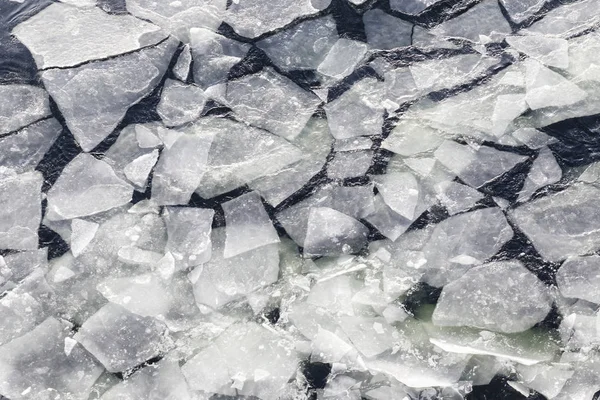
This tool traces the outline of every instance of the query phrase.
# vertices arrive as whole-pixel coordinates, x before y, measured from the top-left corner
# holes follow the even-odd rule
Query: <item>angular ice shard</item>
[[[483,199],[484,195],[476,190],[468,186],[460,184],[456,182],[447,181],[439,184],[435,187],[438,197],[441,203],[446,209],[450,215],[453,215],[473,207],[479,200]]]
[[[359,251],[367,242],[368,229],[357,220],[347,215],[333,209],[325,207],[315,207],[310,210],[308,220],[307,231],[303,246],[305,255],[310,256],[338,255],[343,253],[347,254]]]
[[[412,120],[401,120],[382,143],[382,148],[404,156],[409,156],[435,149],[443,142],[442,132],[420,124]]]
[[[550,149],[547,147],[543,147],[540,151],[539,155],[535,160],[526,179],[523,187],[519,194],[518,201],[525,201],[539,189],[545,186],[558,182],[562,176],[562,171]]]
[[[200,182],[205,171],[213,135],[204,133],[201,125],[190,127],[181,133],[173,143],[163,149],[158,162],[155,167],[152,186],[152,199],[162,205],[170,205],[187,204]]]
[[[247,122],[290,140],[294,139],[302,130],[320,102],[317,97],[301,88],[288,78],[278,74],[272,68],[265,68],[261,72],[228,82],[226,96],[228,104],[239,117]]]
[[[521,382],[529,388],[535,390],[550,399],[556,398],[560,393],[567,380],[573,376],[574,371],[571,365],[558,364],[542,364],[531,366],[518,366],[517,371]]]
[[[476,188],[482,186],[500,176],[514,167],[518,164],[525,161],[527,157],[512,153],[497,150],[491,147],[483,146],[476,150],[467,145],[461,145],[452,141],[445,141],[434,153],[437,160],[460,178],[466,183]]]
[[[511,211],[511,218],[532,242],[537,251],[546,259],[550,261],[559,261],[569,257],[590,253],[600,249],[600,233],[597,228],[600,218],[595,209],[595,205],[600,194],[600,189],[592,185],[577,183],[560,192],[536,199]]]
[[[165,335],[166,327],[161,323],[150,317],[142,317],[132,313],[117,305],[108,303],[86,320],[73,338],[80,343],[103,364],[106,369],[111,372],[123,372],[159,355],[167,349],[167,343]]]
[[[379,317],[372,318],[370,317],[348,316],[340,318],[340,326],[350,340],[365,357],[370,358],[382,353],[387,350],[391,350],[395,341],[399,339],[399,334],[395,330],[395,328],[388,324],[383,318]]]
[[[173,66],[172,71],[175,78],[181,81],[185,82],[189,76],[192,60],[192,55],[190,45],[185,45],[179,56],[175,65]]]
[[[323,60],[331,48],[338,39],[338,35],[335,21],[331,15],[320,18],[304,21],[286,30],[284,30],[259,41],[256,45],[265,52],[274,64],[285,70],[297,70],[308,69],[315,70]]]
[[[91,60],[98,60],[134,51],[144,47],[155,45],[166,38],[167,34],[157,26],[127,14],[109,14],[96,7],[88,8],[79,8],[61,3],[54,3],[17,26],[12,33],[24,44],[29,48],[39,69],[45,69],[57,67],[73,67]]]
[[[408,229],[412,222],[412,221],[401,216],[391,209],[382,198],[381,194],[377,194],[374,198],[374,211],[364,218],[382,234],[389,239],[394,241]]]
[[[65,168],[56,182],[48,192],[48,203],[47,218],[55,221],[76,218],[91,215],[118,207],[129,202],[133,193],[133,187],[116,176],[112,168],[105,162],[97,159],[90,154],[82,153],[70,162]]]
[[[8,292],[0,301],[0,316],[5,323],[0,328],[0,346],[31,331],[38,325],[44,321],[46,315],[41,304],[28,293],[19,293],[15,290]]]
[[[356,67],[363,58],[367,52],[367,44],[357,41],[343,38],[339,38],[331,48],[322,62],[317,68],[317,72],[333,78],[340,79],[352,73]]]
[[[261,177],[271,175],[296,162],[302,158],[302,152],[296,147],[284,139],[266,131],[224,118],[203,118],[199,123],[202,127],[203,132],[214,132],[214,138],[209,152],[207,169],[196,192],[204,198],[211,198],[230,191]],[[316,143],[310,143],[311,148]]]
[[[314,14],[328,7],[332,0],[282,0],[275,3],[268,3],[261,0],[243,0],[230,5],[225,16],[225,22],[232,26],[237,34],[250,38],[255,38],[265,33],[287,25],[297,18]]]
[[[381,104],[382,98],[382,84],[373,78],[365,78],[355,84],[338,98],[324,106],[326,112],[331,133],[337,140],[360,136],[380,135],[383,123],[384,108]]]
[[[265,400],[277,400],[284,394],[283,389],[296,370],[299,361],[292,344],[272,330],[263,327],[254,322],[233,324],[213,342],[188,361],[182,367],[182,371],[190,386],[194,390],[212,393],[245,396],[253,396]]]
[[[504,261],[485,264],[472,269],[456,280],[444,286],[432,317],[433,324],[440,326],[467,326],[507,333],[512,333],[524,331],[530,328],[538,322],[544,319],[550,310],[552,302],[548,289],[534,274],[529,271],[518,261]]]
[[[163,89],[160,102],[157,106],[157,111],[166,126],[178,126],[195,120],[199,118],[206,102],[207,98],[202,89],[194,85],[189,85],[173,80],[168,79],[165,83]]]
[[[521,128],[511,133],[516,140],[525,145],[533,149],[538,149],[553,143],[554,143],[558,140],[534,128]]]
[[[231,301],[239,299],[256,290],[277,281],[279,273],[279,252],[278,245],[274,244],[263,246],[229,258],[223,258],[223,250],[225,246],[225,228],[213,229],[212,236],[213,247],[211,260],[206,263],[197,267],[189,276],[194,288],[194,294],[197,304],[206,306],[216,309],[222,307]]]
[[[301,133],[297,136],[293,142],[303,153],[302,159],[298,162],[290,165],[274,173],[262,177],[250,183],[251,188],[258,191],[265,200],[273,206],[276,206],[302,187],[314,176],[320,171],[325,163],[332,146],[333,139],[329,131],[326,119],[318,118],[311,118]],[[289,159],[293,154],[291,151],[287,151],[285,156]],[[268,165],[272,165],[273,161],[269,161]],[[262,169],[268,166],[263,165]]]
[[[213,85],[226,82],[229,69],[242,60],[250,48],[250,45],[227,38],[210,30],[201,28],[194,28],[190,30],[191,44],[191,50],[194,62],[193,69],[194,80],[201,88],[205,89]]]
[[[484,0],[473,7],[466,12],[444,22],[432,29],[431,32],[435,34],[443,37],[465,39],[475,42],[480,42],[480,35],[491,37],[496,36],[501,39],[505,35],[511,32],[512,30],[502,13],[499,4],[496,0]]]
[[[416,15],[420,13],[429,7],[441,1],[442,0],[390,0],[390,6],[393,10],[401,12],[407,14]]]
[[[50,111],[48,95],[42,88],[28,85],[15,84],[11,85],[0,85],[0,97],[2,100],[0,103],[0,135],[6,134],[50,115]]]
[[[506,38],[508,44],[517,50],[533,58],[547,66],[565,69],[569,66],[568,41],[564,39],[548,37],[541,35],[529,35],[527,36],[510,36]]]
[[[150,172],[158,160],[159,153],[157,148],[150,153],[142,155],[124,167],[123,171],[128,180],[135,185],[137,189],[143,190],[145,189]]]
[[[19,174],[7,174],[0,177],[0,203],[2,207],[0,211],[0,249],[26,250],[33,250],[38,248],[38,230],[41,220],[41,189],[43,182],[43,176],[38,171]]]
[[[507,94],[498,96],[494,107],[494,111],[492,117],[492,121],[493,125],[492,130],[492,134],[498,138],[503,137],[507,129],[514,120],[530,108],[526,102],[526,96],[520,92],[519,94]]]
[[[562,295],[569,298],[579,298],[593,303],[600,304],[600,256],[596,255],[573,257],[567,259],[561,266],[556,275],[556,279],[558,287]]]
[[[524,31],[549,36],[556,36],[569,37],[574,36],[588,29],[598,23],[600,16],[595,12],[600,5],[599,0],[584,0],[577,2],[568,4],[554,9],[549,12],[541,19],[524,30]]]
[[[416,85],[408,67],[401,67],[397,68],[388,63],[381,58],[378,58],[369,65],[376,70],[376,72],[384,78],[383,86],[384,86],[383,102],[382,103],[389,112],[395,111],[401,104],[415,99],[419,96],[420,92]]]
[[[370,9],[363,16],[363,21],[367,38],[368,45],[370,49],[383,50],[388,50],[412,45],[411,44],[411,33],[414,25],[411,23],[390,15],[379,9]]]
[[[378,190],[386,204],[396,213],[409,220],[413,220],[415,216],[415,211],[419,200],[420,194],[419,184],[414,175],[408,173],[392,172],[374,178]]]
[[[98,223],[88,221],[80,219],[73,219],[71,222],[71,230],[70,245],[71,251],[74,257],[78,257],[92,241],[99,227]]]
[[[189,41],[189,34],[190,28],[196,28],[200,27],[212,30],[217,30],[222,21],[227,4],[227,0],[185,0],[172,2],[166,1],[140,0],[125,0],[127,11],[133,15],[142,19],[151,21],[184,42]]]
[[[500,208],[486,208],[450,217],[435,226],[431,235],[422,250],[425,261],[423,268],[426,272],[425,281],[430,284],[438,287],[457,279],[467,271],[477,265],[481,264],[494,255],[512,238],[513,232]]]
[[[42,79],[46,88],[56,102],[64,117],[69,128],[84,151],[90,151],[110,134],[118,125],[130,106],[134,105],[151,92],[161,79],[167,68],[178,43],[170,39],[158,45],[116,58],[83,65],[77,68],[45,70],[42,74]]]
[[[547,0],[500,0],[501,4],[507,12],[511,20],[516,23],[520,23],[533,16],[542,8],[546,1]]]
[[[415,83],[422,92],[426,93],[456,86],[470,81],[482,76],[491,67],[499,63],[500,59],[478,54],[466,54],[440,59],[434,59],[413,63],[409,67]],[[447,72],[452,70],[452,74]]]
[[[56,119],[51,118],[40,121],[22,129],[18,132],[8,136],[0,138],[0,165],[14,170],[18,173],[26,172],[34,169],[41,160],[57,138],[62,133],[62,127]]]
[[[365,151],[349,152],[337,152],[334,157],[327,166],[327,176],[333,179],[343,179],[361,176],[365,175],[372,163],[373,157],[373,152],[369,150]]]
[[[587,93],[580,88],[575,84],[559,74],[545,67],[540,62],[529,59],[525,61],[526,69],[526,83],[527,87],[526,98],[527,103],[532,110],[548,107],[561,107],[568,106],[583,100],[587,97]]]
[[[155,400],[161,399],[166,400],[193,400],[194,398],[182,373],[177,360],[170,358],[166,358],[154,365],[149,365],[111,388],[101,396],[102,400],[126,400],[124,399],[136,400],[140,399]]]
[[[166,251],[170,252],[176,261],[184,267],[199,265],[208,261],[211,257],[211,232],[214,213],[214,210],[208,209],[181,207],[166,207],[163,213],[167,230],[168,238]]]
[[[224,258],[229,258],[271,244],[279,242],[279,237],[268,215],[263,206],[260,196],[255,192],[250,192],[222,204],[225,217],[226,227],[226,239],[223,254]]]
[[[71,340],[68,335],[70,327],[53,318],[48,318],[34,329],[20,337],[0,347],[0,393],[14,400],[38,398],[54,398],[58,393],[66,398],[83,399],[88,398],[94,383],[104,370],[95,359],[77,343],[67,355],[65,351],[65,340]]]

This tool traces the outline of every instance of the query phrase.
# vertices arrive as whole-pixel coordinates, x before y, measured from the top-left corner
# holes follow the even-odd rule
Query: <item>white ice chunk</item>
[[[382,353],[387,350],[391,350],[395,342],[399,337],[399,335],[392,326],[387,323],[384,318],[377,317],[344,316],[340,318],[340,326],[350,340],[365,357],[370,358]]]
[[[29,48],[39,69],[44,69],[56,67],[70,67],[78,65],[90,60],[97,60],[125,53],[156,44],[165,39],[167,35],[157,26],[127,14],[109,14],[96,7],[88,8],[79,8],[61,3],[53,3],[15,28],[12,33],[24,44]]]
[[[152,169],[158,160],[159,154],[158,150],[156,149],[150,153],[142,155],[131,162],[124,167],[123,171],[128,180],[138,188],[143,190],[146,186],[148,177]]]
[[[443,142],[442,133],[425,125],[420,124],[412,120],[400,120],[388,137],[382,142],[382,148],[404,156],[409,156],[435,149]]]
[[[327,177],[334,179],[343,179],[356,177],[365,175],[372,163],[373,159],[373,152],[369,150],[364,151],[350,152],[337,152],[332,160],[327,164]]]
[[[191,50],[194,62],[194,80],[200,87],[204,89],[217,84],[226,82],[229,69],[242,60],[250,48],[248,44],[239,42],[225,37],[208,29],[196,28],[190,29],[191,43]]]
[[[569,66],[568,41],[564,39],[548,37],[541,35],[529,35],[527,36],[510,36],[506,38],[507,43],[519,51],[533,58],[547,66],[565,69]]]
[[[538,252],[546,259],[550,261],[559,261],[569,257],[593,252],[600,248],[600,233],[597,228],[600,217],[594,207],[600,194],[600,189],[590,185],[579,183],[573,185],[562,191],[534,200],[515,209],[510,212],[512,219],[531,241]]]
[[[582,101],[587,97],[587,93],[580,88],[575,84],[559,74],[545,67],[540,62],[529,59],[525,61],[526,69],[526,83],[527,87],[526,98],[527,103],[532,110],[535,110],[547,107],[564,107]]]
[[[496,0],[484,0],[468,10],[468,11],[444,22],[432,29],[431,32],[440,36],[454,38],[463,38],[476,42],[480,42],[480,35],[491,37],[495,34],[501,37],[506,34],[510,33],[512,29],[504,17]]]
[[[534,128],[524,127],[512,132],[512,136],[521,143],[533,149],[538,149],[548,145],[556,142],[557,140],[542,132]]]
[[[263,206],[261,198],[256,192],[250,192],[222,204],[224,212],[226,224],[226,239],[224,251],[224,258],[229,258],[269,244],[278,243],[279,238],[273,224]]]
[[[525,201],[531,197],[537,190],[545,186],[553,184],[559,181],[562,176],[562,171],[550,149],[546,146],[540,150],[538,157],[536,158],[526,179],[523,187],[519,194],[518,201]]]
[[[557,272],[556,277],[557,284],[562,295],[569,298],[579,298],[593,303],[600,304],[600,256],[596,255],[576,257],[568,258],[561,266]]]
[[[71,232],[70,243],[71,251],[74,257],[78,257],[85,249],[93,239],[99,227],[97,223],[80,219],[73,219],[71,222]]]
[[[195,120],[200,117],[207,99],[206,95],[200,87],[193,85],[188,85],[175,80],[168,79],[165,83],[163,89],[160,102],[157,106],[157,111],[166,126],[178,126]]]
[[[170,146],[164,148],[155,167],[152,186],[152,199],[162,205],[170,205],[187,204],[200,183],[207,167],[208,155],[214,135],[203,132],[201,124],[197,127],[193,126],[183,132]]]
[[[417,15],[423,11],[427,8],[441,1],[439,0],[390,0],[390,6],[393,10],[407,14],[413,15]]]
[[[321,101],[312,94],[297,86],[294,82],[283,76],[278,74],[272,68],[266,68],[259,72],[227,83],[227,100],[234,113],[247,122],[290,140],[294,139],[300,133]]]
[[[261,0],[244,0],[236,2],[229,6],[225,19],[225,22],[232,26],[237,34],[250,38],[255,38],[265,33],[287,25],[297,18],[314,14],[328,7],[332,0],[281,0],[276,3],[268,3]]]
[[[256,45],[265,52],[276,65],[286,70],[316,69],[326,56],[331,48],[336,42],[338,38],[337,30],[334,18],[329,15],[320,18],[304,21],[288,29],[279,32],[273,35],[259,41]]]
[[[338,98],[324,106],[326,112],[331,133],[336,139],[345,139],[358,136],[363,136],[380,135],[383,123],[384,107],[380,104],[382,93],[382,84],[373,78],[365,78],[355,84]]]
[[[105,162],[97,159],[90,154],[82,153],[70,162],[65,168],[56,182],[48,192],[48,205],[47,218],[54,221],[76,218],[91,215],[118,207],[127,203],[131,200],[133,189],[130,185],[116,176],[112,168]]]
[[[579,176],[577,180],[587,183],[593,183],[597,182],[600,178],[600,164],[598,161],[587,166],[584,172]]]
[[[189,76],[192,60],[192,55],[191,50],[189,44],[185,45],[178,58],[176,63],[172,69],[173,74],[175,78],[181,81],[185,82]]]
[[[442,182],[436,185],[435,188],[438,197],[441,203],[447,210],[450,215],[453,215],[471,208],[480,200],[484,198],[484,195],[471,187],[460,184],[456,182],[446,181],[447,182]]]
[[[282,138],[260,129],[226,119],[220,118],[203,118],[203,132],[215,132],[208,158],[208,167],[196,192],[204,198],[211,198],[235,189],[263,176],[270,176],[300,160],[303,155],[299,149]],[[330,150],[328,145],[327,154]],[[316,142],[309,145],[314,146]]]
[[[346,254],[356,252],[365,245],[367,240],[368,230],[365,226],[355,219],[347,215],[333,209],[325,207],[314,207],[310,211],[306,236],[303,246],[304,250],[304,254],[313,256]]]
[[[166,251],[170,252],[177,262],[185,267],[198,265],[208,261],[211,257],[211,228],[214,214],[214,210],[208,209],[180,207],[166,207],[163,214],[167,230],[168,237]]]
[[[401,216],[392,210],[386,203],[380,193],[374,197],[374,211],[364,218],[382,234],[391,240],[395,240],[406,231],[411,224],[413,222]]]
[[[0,136],[16,130],[33,122],[50,115],[49,99],[47,93],[41,88],[29,85],[15,84],[10,85],[0,85],[0,98],[2,98],[2,102],[0,102]]]
[[[494,111],[492,117],[493,126],[492,129],[492,134],[497,137],[502,137],[513,120],[529,109],[528,105],[525,100],[526,100],[525,94],[507,94],[498,96],[494,107]]]
[[[102,363],[109,372],[122,372],[134,367],[158,355],[166,349],[166,341],[163,335],[167,327],[150,317],[142,317],[132,313],[117,305],[108,303],[84,322],[74,338]]]
[[[15,170],[18,173],[26,172],[34,169],[39,163],[61,133],[63,128],[56,119],[50,118],[33,124],[22,129],[18,132],[8,136],[0,138],[0,166]],[[0,126],[10,126],[10,124],[4,124],[0,121]],[[2,90],[2,85],[0,85],[0,93]]]
[[[216,31],[221,24],[227,4],[227,0],[188,0],[166,1],[142,0],[126,0],[127,11],[133,15],[142,19],[151,21],[174,35],[180,40],[187,42],[189,39],[190,28],[205,28]]]
[[[411,45],[411,34],[414,24],[388,14],[378,8],[374,8],[364,13],[363,17],[363,21],[369,49],[386,50],[404,47]]]
[[[392,172],[381,176],[376,176],[374,179],[378,190],[385,202],[392,210],[408,220],[412,220],[416,217],[415,213],[420,197],[420,189],[419,184],[415,176],[410,173]]]
[[[159,82],[168,67],[171,57],[178,43],[170,39],[156,46],[148,48],[116,58],[82,65],[77,68],[45,70],[42,74],[42,79],[46,88],[56,102],[64,117],[67,125],[84,151],[90,151],[101,142],[115,129],[130,107],[150,93]],[[70,46],[69,53],[76,54]],[[106,43],[114,43],[113,39]]]
[[[223,249],[225,245],[225,229],[213,229],[212,238],[213,246],[211,259],[206,263],[197,267],[189,276],[194,286],[194,295],[198,304],[214,308],[219,308],[234,300],[238,299],[262,287],[277,281],[279,272],[279,257],[278,246],[274,244],[263,246],[229,258],[223,258]]]
[[[318,67],[317,71],[327,76],[340,79],[352,73],[356,67],[366,54],[367,52],[367,45],[361,42],[343,38],[339,38],[331,48],[327,55]]]
[[[466,183],[477,188],[497,178],[514,167],[518,164],[525,161],[527,157],[512,153],[497,150],[491,147],[483,146],[476,150],[467,145],[462,145],[452,141],[445,141],[434,153],[436,158],[442,164],[461,178]]]
[[[570,37],[582,32],[598,23],[600,17],[596,12],[600,4],[599,0],[585,0],[568,4],[554,9],[547,13],[541,20],[537,21],[524,31],[549,36],[555,36]]]
[[[0,301],[0,317],[4,323],[0,328],[0,346],[11,340],[21,336],[32,330],[39,324],[43,322],[46,316],[41,304],[28,293],[19,293],[14,290],[7,293]]]
[[[139,147],[144,149],[149,148],[154,148],[159,146],[163,144],[163,143],[153,131],[149,127],[142,125],[135,125],[134,129],[135,131],[135,136]]]
[[[312,352],[311,359],[319,360],[321,362],[339,362],[348,353],[353,350],[353,347],[337,335],[319,326],[317,335],[313,339],[311,343],[311,348]]]
[[[529,271],[518,261],[504,261],[485,264],[472,269],[456,280],[444,286],[432,317],[433,323],[439,326],[467,326],[507,333],[512,333],[525,331],[544,319],[550,310],[552,302],[546,287],[534,274]]]
[[[558,364],[540,364],[532,366],[517,366],[517,372],[521,382],[529,388],[535,390],[550,399],[552,399],[559,395],[567,380],[573,376],[574,370],[570,365]]]
[[[517,24],[522,22],[531,17],[536,13],[542,8],[546,1],[547,0],[499,0],[509,15],[511,20]]]
[[[293,349],[292,344],[272,331],[253,322],[233,324],[212,343],[197,354],[183,365],[182,371],[192,389],[210,393],[237,394],[230,389],[232,380],[244,378],[237,392],[241,395],[254,396],[266,400],[278,400],[284,393],[284,387],[296,370],[299,360]]]
[[[0,183],[0,217],[0,249],[33,250],[38,249],[38,229],[42,218],[41,210],[41,190],[44,179],[40,172],[35,171],[16,175],[0,176]]]

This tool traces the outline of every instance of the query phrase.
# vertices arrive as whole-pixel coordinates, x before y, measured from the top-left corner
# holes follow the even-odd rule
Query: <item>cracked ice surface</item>
[[[600,391],[600,204],[600,71],[599,0],[548,1],[544,0],[232,0],[82,0],[0,0],[0,387],[0,400],[200,400],[233,399],[294,400],[437,400],[520,399],[593,400]]]

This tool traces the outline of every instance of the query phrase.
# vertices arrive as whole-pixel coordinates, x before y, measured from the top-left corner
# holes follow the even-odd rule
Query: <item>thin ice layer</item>
[[[14,84],[12,85],[0,85],[0,97],[2,100],[0,103],[0,135],[9,133],[40,119],[50,115],[49,99],[47,93],[41,88],[28,85]]]

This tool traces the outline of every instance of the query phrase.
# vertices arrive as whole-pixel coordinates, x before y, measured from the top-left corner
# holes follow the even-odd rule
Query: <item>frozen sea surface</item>
[[[600,0],[0,0],[0,400],[199,400],[240,399],[287,400],[599,400],[600,389]]]

